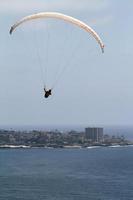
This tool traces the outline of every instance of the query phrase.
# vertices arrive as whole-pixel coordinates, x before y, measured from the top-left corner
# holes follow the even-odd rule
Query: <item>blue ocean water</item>
[[[133,200],[133,147],[126,147],[112,148],[106,147],[108,148],[82,149],[0,149],[0,200]]]

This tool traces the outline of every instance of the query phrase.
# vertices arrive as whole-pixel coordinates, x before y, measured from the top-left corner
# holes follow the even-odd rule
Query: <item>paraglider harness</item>
[[[44,87],[44,93],[45,91],[44,97],[47,98],[51,95],[52,95],[52,89],[46,90]]]

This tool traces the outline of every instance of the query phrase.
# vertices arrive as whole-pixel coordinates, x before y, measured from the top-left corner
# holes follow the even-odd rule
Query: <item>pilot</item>
[[[53,94],[51,92],[53,91],[51,89],[47,90],[44,88],[44,97],[47,98],[51,95]]]

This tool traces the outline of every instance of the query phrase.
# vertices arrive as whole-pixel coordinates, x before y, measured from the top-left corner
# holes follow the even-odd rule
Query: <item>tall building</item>
[[[89,128],[85,128],[85,138],[91,141],[92,142],[99,142],[103,141],[103,128],[95,127],[87,127]]]

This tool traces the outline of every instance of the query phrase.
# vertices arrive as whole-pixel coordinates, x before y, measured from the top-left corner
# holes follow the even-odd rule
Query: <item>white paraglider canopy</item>
[[[12,33],[17,27],[26,22],[32,20],[34,20],[42,18],[46,19],[47,18],[54,18],[66,21],[67,22],[71,23],[86,31],[94,37],[100,46],[103,53],[104,51],[104,45],[99,35],[89,26],[85,23],[75,18],[61,13],[55,12],[41,12],[43,13],[39,13],[27,16],[23,18],[19,21],[14,24],[11,28],[10,30],[10,34],[12,34]]]

